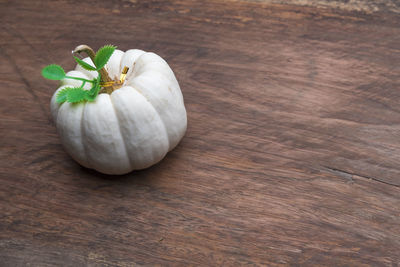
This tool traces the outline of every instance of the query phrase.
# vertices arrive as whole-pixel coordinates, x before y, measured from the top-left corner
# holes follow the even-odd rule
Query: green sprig
[[[87,63],[79,58],[74,56],[75,61],[83,68],[90,71],[98,71],[98,77],[91,80],[86,79],[77,77],[67,76],[64,70],[61,66],[54,64],[49,65],[43,68],[41,73],[44,78],[52,80],[72,79],[81,81],[82,83],[80,87],[67,87],[59,91],[56,96],[56,102],[59,103],[69,102],[70,103],[77,103],[85,101],[94,101],[100,91],[101,87],[100,82],[102,77],[101,76],[100,70],[106,65],[116,48],[116,46],[106,45],[98,50],[93,61],[95,67]],[[83,86],[87,83],[91,83],[91,90],[85,90]]]

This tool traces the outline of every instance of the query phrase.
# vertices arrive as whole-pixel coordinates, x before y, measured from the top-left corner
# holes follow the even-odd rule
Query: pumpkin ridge
[[[128,159],[129,164],[129,168],[132,169],[133,169],[132,159],[131,158],[129,154],[128,149],[126,145],[126,142],[122,133],[120,122],[119,114],[113,102],[111,95],[109,95],[110,102],[114,112],[117,119],[118,128],[120,133],[122,142],[125,149],[126,155]]]
[[[163,126],[164,132],[166,136],[166,138],[168,142],[168,151],[170,151],[170,140],[166,125],[162,117],[159,113],[159,111],[155,108],[154,107],[152,103],[142,94],[146,99],[150,105],[151,105],[154,110],[156,115],[157,115],[161,122]],[[136,88],[135,90],[137,91]],[[133,86],[132,88],[134,88]]]
[[[126,76],[126,81],[130,80],[134,78],[133,74],[135,69],[135,66],[137,61],[142,55],[146,53],[147,52],[140,49],[130,49],[126,51],[125,52],[125,53],[121,59],[120,66],[120,71],[122,71],[124,67],[129,67],[129,70]]]
[[[149,104],[151,106],[162,123],[165,135],[166,135],[168,142],[168,151],[170,151],[170,140],[167,129],[166,125],[162,117],[159,113],[157,109],[154,107],[152,102],[140,91],[131,85],[129,87],[133,88],[133,89],[145,98]]]
[[[83,130],[83,125],[84,111],[85,113],[87,103],[84,103],[84,107],[82,108],[82,112],[81,116],[80,125],[81,139],[84,155],[85,158],[88,166],[90,168],[92,168],[92,165],[88,156],[87,148],[86,148],[84,140],[85,132]]]

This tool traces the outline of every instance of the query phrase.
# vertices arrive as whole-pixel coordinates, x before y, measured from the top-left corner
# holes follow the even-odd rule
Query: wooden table
[[[161,1],[2,1],[0,5],[1,32],[0,97],[0,266],[238,266],[242,265],[397,266],[400,262],[400,18],[396,9],[362,10],[280,4],[271,2],[191,0]],[[138,48],[158,53],[168,61],[180,82],[188,113],[188,130],[180,145],[156,166],[123,176],[110,177],[81,167],[64,152],[50,116],[49,102],[57,84],[41,78],[40,69],[50,63],[60,64],[68,70],[75,67],[69,51],[82,42],[95,48],[111,43],[123,50]]]

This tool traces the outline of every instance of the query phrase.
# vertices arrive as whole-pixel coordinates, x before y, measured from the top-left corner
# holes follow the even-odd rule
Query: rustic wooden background
[[[180,266],[300,265],[339,266],[399,266],[400,260],[400,17],[396,5],[380,5],[378,9],[336,8],[315,4],[303,6],[275,1],[207,1],[187,0],[161,1],[10,1],[0,0],[0,266],[133,266],[175,265]],[[57,84],[40,77],[40,69],[51,62],[69,69],[75,67],[69,51],[82,42],[97,48],[110,42],[123,50],[138,48],[158,53],[169,62],[180,82],[185,99],[189,122],[187,134],[178,147],[156,166],[120,177],[110,177],[80,167],[63,150],[50,117],[49,102]]]

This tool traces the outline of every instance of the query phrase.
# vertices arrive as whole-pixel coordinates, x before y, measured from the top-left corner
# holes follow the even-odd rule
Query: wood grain
[[[376,12],[385,12],[400,13],[400,2],[396,0],[236,0],[239,1],[243,1],[258,2],[272,4],[298,5],[301,6],[309,6],[321,8],[333,8],[348,11],[354,11],[368,13],[370,14]]]
[[[289,265],[326,266],[398,266],[400,262],[400,66],[400,16],[389,10],[367,13],[334,9],[252,2],[175,0],[171,1],[3,1],[0,5],[0,82],[0,204],[0,261],[2,266],[237,266],[244,265],[285,266]],[[74,64],[69,51],[82,42],[96,48],[111,42],[123,50],[138,48],[158,53],[169,62],[181,85],[188,113],[188,131],[181,144],[160,163],[151,168],[119,177],[111,177],[80,167],[63,150],[50,117],[49,101],[57,85],[40,77],[40,68],[52,62],[71,70]]]

